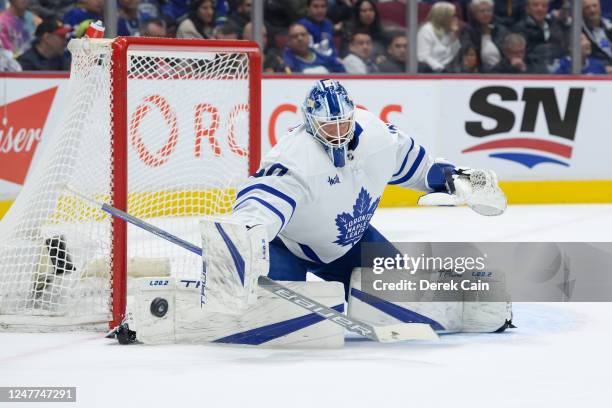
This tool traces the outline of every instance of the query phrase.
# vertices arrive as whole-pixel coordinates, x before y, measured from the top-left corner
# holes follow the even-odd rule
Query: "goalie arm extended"
[[[491,170],[472,169],[461,167],[457,167],[443,159],[435,159],[426,152],[425,148],[417,143],[413,138],[409,137],[391,125],[387,125],[389,131],[396,139],[397,147],[397,160],[396,169],[388,184],[400,186],[429,193],[419,199],[418,204],[424,206],[455,206],[467,204],[471,209],[480,214],[489,216],[502,214],[506,208],[506,199],[503,191],[499,188],[496,174]]]

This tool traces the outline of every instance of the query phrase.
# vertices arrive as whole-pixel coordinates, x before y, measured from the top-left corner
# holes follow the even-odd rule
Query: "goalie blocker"
[[[260,225],[248,227],[237,221],[214,217],[207,217],[200,221],[200,231],[202,242],[202,270],[200,278],[200,306],[204,311],[240,315],[256,302],[257,278],[261,275],[267,275],[269,264],[268,244],[265,229]]]

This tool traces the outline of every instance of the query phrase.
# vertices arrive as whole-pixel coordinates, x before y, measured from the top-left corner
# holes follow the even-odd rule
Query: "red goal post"
[[[251,41],[239,41],[127,37],[121,37],[113,41],[113,66],[111,72],[114,84],[112,94],[113,100],[125,100],[128,84],[128,50],[141,48],[150,49],[161,48],[168,52],[174,49],[197,52],[205,51],[224,52],[244,52],[248,56],[249,90],[248,102],[250,115],[249,126],[249,174],[255,173],[259,167],[261,147],[260,137],[261,129],[261,82],[262,62],[258,44]],[[125,314],[127,291],[127,230],[125,221],[113,218],[113,239],[117,248],[113,255],[112,314],[113,318],[110,324],[111,328],[119,324]],[[128,115],[126,102],[112,109],[115,118],[113,131],[115,152],[112,168],[116,176],[127,180],[127,121]],[[127,183],[113,190],[112,205],[127,212]]]

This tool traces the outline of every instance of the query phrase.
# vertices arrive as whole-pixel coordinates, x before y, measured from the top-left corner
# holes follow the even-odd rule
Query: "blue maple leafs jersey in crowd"
[[[356,122],[354,138],[349,145],[349,157],[344,168],[335,168],[321,144],[305,131],[304,126],[300,126],[288,132],[262,160],[260,170],[239,190],[234,206],[234,216],[247,225],[262,224],[266,227],[269,242],[278,236],[292,253],[300,258],[315,262],[328,263],[339,258],[358,242],[368,227],[386,185],[392,184],[422,191],[432,191],[427,182],[427,174],[434,161],[419,144],[392,125],[385,123],[367,111],[356,108],[355,115]]]

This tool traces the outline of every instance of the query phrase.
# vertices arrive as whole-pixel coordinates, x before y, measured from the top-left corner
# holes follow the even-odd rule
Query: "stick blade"
[[[380,342],[396,342],[410,340],[438,340],[439,338],[436,332],[432,329],[430,325],[425,323],[402,323],[398,324],[388,325],[384,326],[374,327],[374,330]]]

